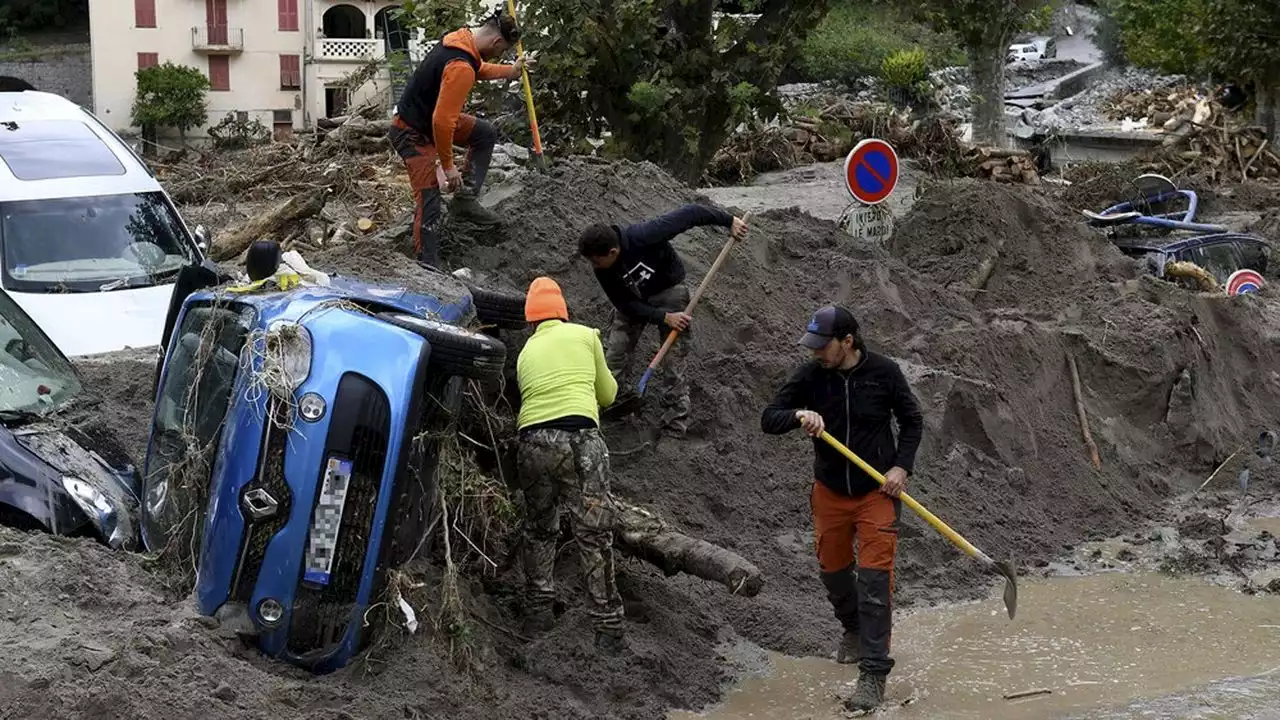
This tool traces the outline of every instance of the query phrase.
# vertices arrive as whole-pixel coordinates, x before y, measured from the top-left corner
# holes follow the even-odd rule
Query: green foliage
[[[228,113],[225,117],[217,124],[208,129],[214,148],[230,150],[241,149],[264,143],[270,138],[270,131],[257,117],[246,120],[237,120],[234,113]]]
[[[88,27],[88,0],[1,0],[0,5],[0,34],[9,35],[24,32],[33,32]]]
[[[925,52],[917,47],[912,49],[895,51],[883,61],[880,73],[881,79],[890,87],[905,89],[912,89],[927,80],[928,74]]]
[[[733,127],[742,122],[756,122],[772,117],[781,109],[771,93],[781,72],[826,12],[826,0],[760,3],[761,17],[749,26],[730,17],[714,24],[714,13],[722,8],[718,0],[562,0],[528,5],[521,13],[526,49],[538,52],[538,64],[530,73],[540,125],[545,143],[571,146],[577,139],[612,133],[606,149],[632,158],[652,160],[685,180],[694,181]]]
[[[143,128],[171,127],[177,129],[184,138],[187,130],[202,124],[207,121],[207,107],[206,96],[210,86],[208,78],[197,68],[175,64],[167,61],[163,64],[136,71],[137,91],[132,110],[133,124]]]
[[[795,68],[803,80],[812,82],[827,81],[848,82],[858,78],[878,74],[887,58],[896,52],[916,48],[924,50],[929,67],[935,67],[964,64],[966,58],[951,38],[907,17],[891,4],[880,4],[866,0],[845,0],[833,8],[806,41],[795,64]]]
[[[1209,13],[1209,3],[1204,0],[1107,0],[1105,10],[1114,20],[1119,30],[1119,42],[1128,60],[1137,65],[1168,73],[1195,74],[1205,66],[1207,48],[1203,34],[1199,30]]]
[[[392,16],[405,31],[422,28],[427,39],[438,38],[449,32],[465,26],[472,25],[484,10],[480,0],[401,0],[399,7],[392,11]]]
[[[1202,38],[1208,69],[1224,77],[1243,82],[1255,82],[1273,90],[1280,89],[1280,4],[1272,0],[1205,0],[1202,21],[1197,33]]]

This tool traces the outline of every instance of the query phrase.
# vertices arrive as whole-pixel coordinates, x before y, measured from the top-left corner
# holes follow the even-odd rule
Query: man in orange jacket
[[[415,198],[413,233],[415,253],[419,260],[432,266],[438,263],[439,233],[442,214],[441,191],[437,177],[437,163],[443,170],[447,190],[456,193],[449,210],[481,226],[495,227],[500,219],[477,201],[498,136],[492,124],[461,111],[476,80],[508,80],[518,78],[527,62],[523,57],[510,66],[485,61],[500,57],[514,45],[521,35],[515,19],[498,11],[474,31],[465,27],[445,35],[420,64],[407,85],[397,105],[388,138],[407,167]],[[467,147],[466,176],[454,166],[453,144]]]

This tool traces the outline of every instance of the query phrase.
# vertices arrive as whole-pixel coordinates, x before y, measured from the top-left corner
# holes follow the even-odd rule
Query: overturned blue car
[[[142,492],[142,535],[148,550],[194,559],[197,610],[256,642],[265,653],[319,673],[345,666],[368,639],[365,614],[386,589],[387,570],[406,561],[420,546],[438,504],[435,477],[439,433],[458,408],[464,379],[493,379],[503,374],[507,350],[495,336],[466,329],[478,315],[474,294],[448,275],[440,283],[454,288],[446,298],[334,277],[328,285],[283,289],[268,285],[244,292],[224,285],[175,294],[159,376]],[[512,325],[524,298],[487,296],[490,314],[498,297],[500,324]],[[208,271],[194,265],[177,285],[192,289],[191,276]]]

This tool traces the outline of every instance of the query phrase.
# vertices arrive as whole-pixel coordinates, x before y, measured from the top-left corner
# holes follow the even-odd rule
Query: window
[[[0,202],[0,257],[4,288],[22,292],[96,292],[113,289],[151,287],[167,280],[196,256],[174,210],[160,191],[137,193]]]
[[[156,66],[159,64],[158,53],[144,53],[140,52],[138,55],[138,69],[141,70]]]
[[[210,89],[214,91],[230,91],[229,60],[229,56],[223,55],[212,55],[208,58],[209,64],[209,69]]]
[[[19,180],[30,181],[77,177],[123,175],[127,171],[111,150],[85,123],[75,120],[42,120],[0,124],[0,159]]]
[[[246,344],[249,328],[256,320],[252,308],[235,304],[193,303],[187,307],[180,326],[175,329],[172,346],[164,365],[164,377],[159,387],[153,430],[153,457],[147,466],[143,484],[143,530],[150,548],[161,548],[203,498],[188,484],[190,480],[208,481],[231,400],[242,348]],[[181,472],[188,477],[174,477],[175,472]],[[197,535],[204,529],[198,526],[193,530]]]
[[[298,4],[297,0],[277,0],[278,4],[278,27],[279,31],[299,31],[298,8]]]
[[[32,413],[40,414],[56,409],[79,394],[82,388],[75,371],[28,315],[19,308],[7,295],[0,293],[0,366],[5,374],[4,392],[0,394],[0,414],[19,413],[23,414]]]
[[[280,61],[281,89],[289,90],[300,89],[301,85],[300,56],[296,55],[280,55]]]
[[[1242,267],[1253,270],[1265,275],[1268,271],[1269,258],[1268,255],[1268,246],[1262,243],[1252,242],[1241,240],[1239,244],[1243,258]]]
[[[1233,242],[1223,241],[1192,248],[1182,254],[1189,260],[1199,265],[1218,279],[1219,283],[1224,283],[1231,274],[1240,268],[1240,260]]]
[[[157,24],[155,0],[135,0],[135,26],[139,28],[156,28]]]

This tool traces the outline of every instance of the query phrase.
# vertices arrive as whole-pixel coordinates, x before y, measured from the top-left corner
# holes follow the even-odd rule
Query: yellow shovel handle
[[[522,80],[524,95],[532,133],[535,154],[541,157],[543,152],[530,83],[527,68],[522,68]],[[508,13],[513,19],[517,19],[514,0],[507,0]],[[517,56],[524,56],[521,39],[516,42]]]
[[[987,555],[967,541],[958,533],[905,492],[900,495],[902,501],[948,539],[969,555],[989,565],[994,563]],[[886,481],[885,477],[824,430],[820,437],[883,486]]]

